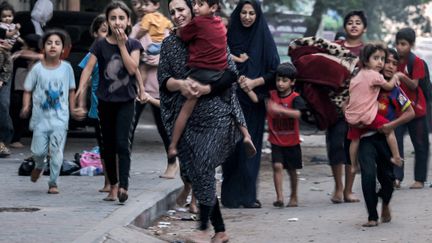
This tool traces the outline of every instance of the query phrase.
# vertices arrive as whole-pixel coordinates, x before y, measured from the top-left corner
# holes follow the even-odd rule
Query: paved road
[[[360,203],[345,203],[336,205],[330,202],[330,196],[334,185],[329,166],[325,164],[318,164],[310,162],[314,155],[325,155],[324,138],[321,134],[320,136],[302,136],[305,140],[302,146],[305,164],[304,169],[300,170],[299,193],[299,207],[278,209],[272,206],[275,196],[271,168],[268,155],[263,158],[259,180],[259,198],[263,204],[263,209],[222,209],[223,214],[228,232],[231,238],[230,242],[257,242],[261,243],[278,242],[370,242],[432,242],[432,188],[425,188],[421,190],[411,190],[407,188],[413,180],[413,163],[412,146],[408,146],[405,151],[408,156],[406,160],[406,180],[403,184],[401,190],[395,191],[391,204],[393,215],[393,219],[391,223],[380,225],[374,228],[362,228],[361,224],[367,222],[367,214],[362,196],[360,174],[356,178],[354,190],[361,201]],[[164,229],[159,237],[168,241],[185,238],[197,225],[193,222],[189,222],[174,220],[164,216],[161,221],[168,221],[172,224],[168,229]],[[287,204],[290,190],[288,176],[284,174],[284,192]],[[155,230],[146,230],[150,234],[154,234]],[[296,222],[290,222],[292,218],[298,218]],[[429,170],[429,179],[432,175],[432,170]],[[157,222],[153,225],[157,228]],[[180,215],[184,217],[188,215]]]
[[[0,190],[2,194],[0,198],[0,208],[6,209],[15,208],[35,208],[41,210],[34,212],[5,212],[0,210],[0,242],[71,242],[75,240],[82,242],[100,241],[106,232],[119,227],[126,226],[145,210],[153,208],[158,201],[163,200],[172,192],[180,187],[180,179],[168,180],[158,178],[159,174],[164,170],[166,161],[162,144],[157,132],[150,119],[144,119],[151,113],[146,112],[144,116],[136,135],[136,139],[133,150],[130,185],[129,192],[130,196],[125,206],[100,200],[106,195],[97,191],[103,184],[103,176],[88,177],[84,176],[61,176],[59,185],[60,195],[50,195],[46,193],[48,188],[48,177],[44,176],[36,183],[31,183],[29,177],[17,176],[18,168],[22,160],[30,155],[29,149],[30,138],[23,139],[26,149],[12,150],[14,154],[9,158],[0,160]],[[73,159],[73,154],[84,149],[89,149],[96,144],[94,138],[74,138],[68,139],[65,151],[65,159]],[[160,209],[154,208],[149,217],[166,210],[162,206]]]

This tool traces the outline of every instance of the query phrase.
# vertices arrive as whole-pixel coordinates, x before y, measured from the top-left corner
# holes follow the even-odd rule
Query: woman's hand
[[[180,91],[183,96],[187,98],[196,98],[198,94],[197,87],[196,89],[196,84],[197,82],[189,78],[188,78],[184,80],[181,80]]]

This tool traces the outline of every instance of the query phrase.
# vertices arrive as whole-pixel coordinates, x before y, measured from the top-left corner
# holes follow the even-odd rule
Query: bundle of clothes
[[[315,118],[316,124],[320,130],[324,130],[336,122],[342,115],[342,107],[350,95],[348,91],[350,79],[358,72],[359,58],[355,56],[348,50],[337,44],[321,38],[311,37],[306,37],[293,40],[289,46],[288,54],[296,68],[298,73],[297,77],[296,88],[309,105],[311,111]]]

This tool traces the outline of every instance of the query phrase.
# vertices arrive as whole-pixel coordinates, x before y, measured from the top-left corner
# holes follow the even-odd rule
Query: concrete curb
[[[148,227],[153,221],[175,205],[175,199],[178,192],[182,187],[181,179],[175,179],[173,180],[162,180],[158,186],[145,191],[135,198],[131,198],[123,207],[120,207],[105,219],[90,230],[73,241],[77,243],[115,242],[132,242],[136,241],[145,242],[162,242],[156,238],[149,236],[142,232],[136,230],[128,236],[128,234],[123,234],[131,231],[131,225],[143,228]],[[138,239],[137,233],[141,235]],[[148,240],[143,241],[143,237]]]

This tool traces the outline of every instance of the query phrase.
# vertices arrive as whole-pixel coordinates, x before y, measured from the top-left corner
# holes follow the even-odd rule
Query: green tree
[[[364,10],[368,18],[368,26],[367,37],[370,39],[381,39],[384,33],[383,30],[383,22],[386,20],[390,20],[419,28],[426,32],[430,32],[430,22],[423,14],[424,9],[421,4],[429,2],[432,0],[377,0],[373,1],[367,0],[316,0],[313,6],[312,15],[305,20],[307,28],[305,36],[312,36],[316,34],[322,19],[323,14],[329,9],[337,11],[339,15],[343,16],[351,10]],[[299,4],[305,0],[274,0],[271,4],[293,6],[298,8]]]

